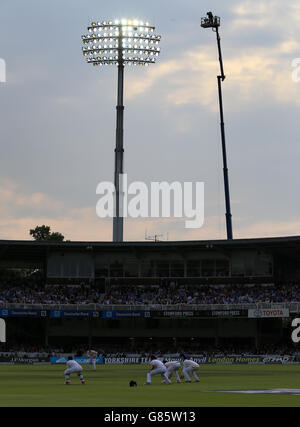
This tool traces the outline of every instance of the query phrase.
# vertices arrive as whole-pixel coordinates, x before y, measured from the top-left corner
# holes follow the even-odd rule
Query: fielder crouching
[[[199,379],[196,373],[200,367],[199,364],[192,360],[187,359],[187,357],[183,354],[182,353],[181,357],[183,361],[183,370],[182,372],[186,380],[186,382],[191,382],[191,378],[190,378],[189,374],[192,376],[195,381],[195,382],[199,382]]]
[[[85,381],[83,376],[82,373],[83,368],[82,367],[79,363],[74,360],[73,360],[72,356],[68,356],[68,360],[66,364],[67,365],[67,369],[64,372],[64,374],[66,382],[67,385],[71,384],[70,379],[70,374],[74,373],[78,373],[77,374],[82,384],[85,384]]]
[[[166,374],[167,370],[167,369],[164,364],[160,360],[156,359],[156,356],[152,355],[150,358],[151,362],[150,363],[152,367],[150,371],[147,374],[147,380],[146,385],[150,385],[151,383],[151,376],[156,375],[160,374],[166,384],[171,384],[171,382],[167,376]]]

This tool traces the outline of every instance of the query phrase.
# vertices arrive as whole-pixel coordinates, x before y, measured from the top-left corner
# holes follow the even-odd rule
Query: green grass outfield
[[[47,406],[58,407],[89,406],[112,407],[116,406],[135,407],[143,406],[152,407],[164,407],[223,406],[300,406],[300,396],[284,395],[251,394],[203,393],[198,390],[260,389],[283,388],[293,388],[300,389],[300,365],[201,365],[199,372],[200,383],[184,383],[178,384],[174,382],[170,385],[162,385],[160,376],[153,376],[151,387],[144,385],[148,366],[138,365],[98,365],[96,371],[83,369],[87,385],[82,385],[76,375],[71,375],[71,386],[65,386],[63,372],[66,365],[0,365],[0,407],[16,406],[29,407]],[[133,378],[139,386],[133,388],[129,387],[129,382]]]

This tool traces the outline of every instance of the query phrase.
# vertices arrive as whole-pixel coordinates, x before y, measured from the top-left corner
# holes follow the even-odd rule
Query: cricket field
[[[177,384],[173,379],[171,386],[162,384],[160,376],[153,376],[151,386],[144,385],[146,378],[146,373],[149,367],[144,365],[98,365],[96,371],[84,369],[83,373],[87,384],[82,385],[76,375],[71,375],[71,385],[65,385],[63,373],[66,365],[0,365],[0,407],[145,407],[189,407],[202,406],[207,407],[246,406],[257,407],[300,406],[300,365],[201,365],[198,374],[200,382],[184,383]],[[137,381],[137,387],[129,387],[130,380]],[[274,390],[271,394],[263,392],[256,393],[257,390]],[[228,393],[229,390],[239,391],[234,393]]]

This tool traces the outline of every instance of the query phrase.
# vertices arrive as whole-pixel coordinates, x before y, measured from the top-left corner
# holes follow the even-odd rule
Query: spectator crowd
[[[79,305],[88,304],[117,305],[154,305],[211,304],[233,304],[268,303],[300,302],[300,284],[262,285],[179,285],[173,282],[163,286],[113,286],[103,294],[97,287],[81,285],[77,286],[49,285],[48,286],[35,283],[17,284],[0,280],[0,305],[11,304],[48,304],[52,305],[73,304]]]
[[[151,346],[141,343],[138,347],[133,349],[124,342],[122,345],[115,343],[115,345],[102,342],[101,346],[93,346],[92,348],[97,351],[99,356],[112,357],[131,357],[139,355],[146,357],[154,353],[159,357],[168,354],[180,354],[183,352],[205,356],[224,357],[222,356],[239,355],[247,356],[254,355],[294,355],[300,357],[300,353],[296,346],[285,344],[261,345],[257,348],[250,345],[221,345],[217,346],[198,343],[192,345],[178,346],[177,347],[164,345],[160,341]],[[14,353],[16,357],[21,357],[25,354],[42,354],[52,356],[57,356],[65,354],[72,354],[77,357],[82,357],[87,356],[88,346],[84,345],[79,345],[75,346],[70,344],[46,346],[36,344],[20,343],[0,344],[0,353]]]

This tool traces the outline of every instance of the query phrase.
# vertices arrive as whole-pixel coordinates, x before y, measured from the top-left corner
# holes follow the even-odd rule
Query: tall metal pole
[[[123,156],[124,152],[123,145],[123,129],[124,111],[123,98],[124,76],[124,68],[122,54],[122,45],[121,28],[120,30],[118,56],[118,83],[117,104],[116,108],[117,112],[116,127],[116,137],[115,160],[115,171],[114,175],[115,195],[115,215],[113,219],[113,242],[123,242],[123,224],[122,207],[120,202],[123,195],[120,191],[120,175],[123,174]]]
[[[225,78],[223,66],[222,56],[221,49],[220,38],[218,30],[218,27],[216,27],[216,32],[218,49],[220,66],[221,75],[217,75],[218,85],[220,117],[221,139],[222,143],[223,165],[224,184],[225,196],[226,213],[225,215],[226,219],[227,239],[231,240],[233,238],[232,225],[232,217],[230,205],[229,183],[227,162],[226,147],[225,135],[224,116],[223,112],[222,91],[222,87],[221,83]]]
[[[123,97],[124,75],[125,64],[132,65],[147,66],[155,63],[160,51],[158,45],[162,36],[154,34],[155,27],[151,26],[149,22],[145,22],[134,19],[127,19],[108,20],[97,22],[93,21],[88,27],[88,34],[82,36],[83,44],[82,50],[87,62],[94,66],[105,65],[118,65],[118,85],[116,113],[116,137],[115,158],[114,181],[115,188],[114,201],[113,226],[113,242],[123,242],[123,185],[121,177],[123,174],[123,158],[124,154],[123,143],[123,130],[124,112]]]

